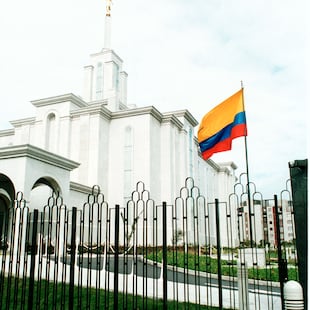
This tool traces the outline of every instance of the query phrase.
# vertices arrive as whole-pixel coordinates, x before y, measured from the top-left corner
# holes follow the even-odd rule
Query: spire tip
[[[112,1],[110,0],[106,0],[106,16],[109,16],[110,18],[111,14],[111,7]]]

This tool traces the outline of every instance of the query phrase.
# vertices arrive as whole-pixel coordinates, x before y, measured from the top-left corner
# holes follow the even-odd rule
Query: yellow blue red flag
[[[242,89],[218,105],[204,116],[200,124],[198,132],[198,140],[201,151],[202,157],[206,160],[211,157],[214,153],[231,150],[232,140],[238,137],[245,136],[247,135],[247,130],[245,113],[243,99],[243,87]]]

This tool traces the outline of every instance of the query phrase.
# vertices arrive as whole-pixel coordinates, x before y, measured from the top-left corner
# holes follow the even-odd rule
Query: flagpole
[[[250,238],[250,243],[252,249],[253,247],[253,239],[252,220],[252,212],[250,186],[249,170],[248,157],[247,137],[247,135],[245,132],[244,138],[245,154],[246,166],[247,184],[246,183],[247,193],[248,202],[249,212],[249,218]],[[244,96],[244,92],[243,81],[241,81],[242,99],[243,110],[245,111]]]

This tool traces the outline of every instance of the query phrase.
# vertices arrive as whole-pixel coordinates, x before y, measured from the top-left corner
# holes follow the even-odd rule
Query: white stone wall
[[[128,108],[127,103],[127,74],[122,70],[122,59],[112,49],[104,49],[90,56],[90,64],[85,68],[84,100],[73,94],[68,94],[31,101],[36,109],[36,115],[30,118],[12,121],[13,130],[0,131],[0,157],[7,147],[29,144],[45,151],[35,160],[25,157],[0,159],[0,172],[6,174],[13,182],[16,189],[25,191],[28,197],[34,183],[41,178],[51,178],[58,184],[67,206],[79,206],[79,200],[86,201],[89,190],[93,185],[99,185],[111,208],[116,204],[123,206],[138,182],[143,181],[146,190],[150,191],[150,197],[160,204],[164,201],[170,206],[180,194],[180,190],[185,184],[186,177],[193,178],[196,186],[200,188],[200,193],[206,197],[206,202],[213,202],[216,197],[221,201],[226,200],[233,187],[234,177],[233,165],[219,165],[210,160],[206,162],[199,155],[198,144],[193,131],[198,123],[187,110],[160,113],[155,107]],[[50,162],[43,159],[53,154],[62,157]],[[98,63],[102,64],[101,69],[102,79],[98,79]],[[102,90],[102,94],[97,98],[98,84]],[[215,234],[214,226],[211,234]],[[58,167],[59,161],[63,163]]]

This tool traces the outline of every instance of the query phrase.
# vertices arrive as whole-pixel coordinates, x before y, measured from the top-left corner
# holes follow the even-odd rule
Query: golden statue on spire
[[[106,16],[109,16],[110,18],[111,14],[111,7],[112,1],[110,0],[106,0]]]

